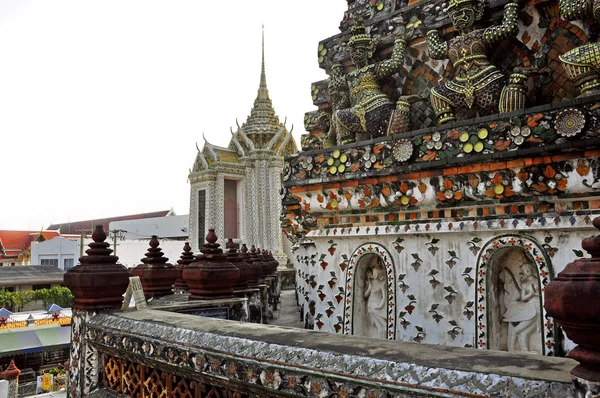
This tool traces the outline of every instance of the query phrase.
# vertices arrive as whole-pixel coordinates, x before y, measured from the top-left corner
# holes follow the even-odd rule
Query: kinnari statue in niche
[[[573,49],[559,56],[570,79],[573,80],[580,90],[581,96],[586,96],[600,93],[600,42],[589,42]],[[600,22],[600,0],[559,0],[559,6],[561,17],[567,20],[586,20],[592,17],[597,23]]]
[[[482,29],[474,29],[473,25],[483,16],[484,3],[477,0],[451,0],[448,7],[448,11],[454,27],[459,34],[448,42],[442,40],[437,30],[427,32],[427,41],[430,57],[434,59],[449,59],[456,71],[453,79],[447,81],[432,89],[430,99],[440,124],[455,120],[455,109],[475,109],[479,111],[479,116],[498,113],[501,93],[506,83],[506,78],[497,67],[490,63],[486,53],[493,46],[502,40],[516,36],[518,32],[518,24],[517,3],[506,3],[502,24]]]
[[[344,90],[349,91],[350,107],[342,109],[334,103],[333,107],[338,109],[332,117],[332,123],[336,123],[337,144],[341,145],[361,140],[379,137],[386,134],[390,117],[395,106],[382,91],[378,80],[393,75],[403,66],[406,49],[406,42],[404,38],[404,30],[400,28],[390,59],[375,63],[371,63],[371,59],[376,48],[376,43],[366,31],[361,21],[356,20],[352,30],[352,36],[348,43],[348,49],[352,62],[357,68],[349,72],[344,76],[336,76],[340,71],[335,69],[332,73],[332,81],[337,91]]]

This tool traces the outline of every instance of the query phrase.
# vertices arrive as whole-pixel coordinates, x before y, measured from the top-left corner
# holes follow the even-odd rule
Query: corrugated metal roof
[[[164,217],[170,214],[171,210],[164,210],[155,212],[135,214],[131,215],[104,218],[98,219],[80,221],[63,223],[53,224],[48,227],[47,230],[56,230],[60,229],[61,234],[75,234],[83,232],[81,231],[93,232],[93,228],[97,225],[101,224],[104,226],[104,230],[107,231],[110,222],[115,221],[129,220],[149,218],[160,217]]]
[[[62,284],[65,271],[64,271],[54,266],[31,265],[33,266],[0,267],[0,287],[7,286],[25,285],[32,284]]]

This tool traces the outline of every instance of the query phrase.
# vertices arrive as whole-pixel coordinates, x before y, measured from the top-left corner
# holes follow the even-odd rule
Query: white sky
[[[255,99],[260,77],[261,24],[265,23],[266,69],[269,93],[281,122],[287,117],[288,130],[293,123],[296,141],[303,132],[304,112],[315,109],[311,102],[310,83],[327,77],[317,64],[317,42],[340,32],[338,27],[348,3],[343,0],[231,0],[227,1],[189,0],[0,0],[0,229],[38,229],[56,223],[163,210],[173,207],[178,215],[189,212],[189,188],[187,176],[196,154],[195,141],[202,148],[202,132],[211,143],[224,146],[230,141],[229,127],[245,121]]]

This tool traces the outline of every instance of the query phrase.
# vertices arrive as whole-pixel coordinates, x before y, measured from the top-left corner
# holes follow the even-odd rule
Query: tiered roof
[[[249,156],[250,152],[258,150],[274,151],[274,155],[282,157],[298,152],[290,130],[288,133],[285,123],[281,123],[274,109],[268,93],[266,78],[264,55],[264,31],[263,29],[262,44],[262,59],[260,81],[256,99],[246,121],[241,127],[237,123],[237,132],[232,132],[232,137],[227,148],[221,147],[211,144],[205,139],[203,150],[199,151],[194,166],[193,172],[211,168],[218,162],[233,164],[240,164],[240,157]]]

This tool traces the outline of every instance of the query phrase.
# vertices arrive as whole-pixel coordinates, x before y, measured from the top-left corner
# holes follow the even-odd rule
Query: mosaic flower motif
[[[462,144],[462,151],[468,154],[473,152],[480,153],[486,148],[486,140],[489,136],[489,132],[487,128],[481,128],[475,133],[471,133],[464,131],[459,134],[459,140]]]
[[[397,191],[395,193],[395,197],[398,203],[404,206],[414,205],[419,201],[413,196],[414,192],[413,189],[404,181],[400,183]]]
[[[329,166],[328,171],[331,175],[339,174],[343,174],[346,170],[348,160],[348,156],[345,154],[343,154],[337,149],[332,152],[330,157],[327,160],[327,165]]]
[[[521,169],[517,175],[519,179],[526,187],[530,188],[539,193],[546,194],[556,194],[557,192],[561,192],[565,190],[567,186],[567,180],[566,176],[559,172],[549,164],[543,169],[539,168]]]
[[[515,195],[515,194],[510,185],[511,180],[509,178],[505,178],[499,173],[495,173],[492,179],[486,182],[486,187],[485,196],[492,198],[501,199],[505,197],[510,197]]]
[[[312,170],[314,166],[312,157],[310,156],[303,156],[298,159],[300,167],[307,170],[307,171],[311,171]]]
[[[454,201],[458,201],[462,199],[463,195],[462,190],[460,190],[458,186],[454,184],[452,180],[448,178],[445,178],[442,185],[437,193],[437,199],[442,202]]]
[[[472,317],[474,315],[474,311],[472,309],[474,305],[474,302],[472,301],[468,301],[466,305],[462,308],[464,308],[463,315],[465,315],[469,321]]]
[[[459,153],[460,149],[454,146],[452,141],[457,139],[459,135],[459,130],[453,130],[445,135],[436,132],[431,135],[427,135],[422,137],[418,137],[413,140],[423,154],[421,158],[422,161],[430,161],[449,158],[455,156]]]
[[[438,309],[439,304],[435,303],[434,305],[433,303],[429,311],[432,315],[432,318],[437,322],[435,323],[439,323],[440,320],[444,318],[442,315],[437,312],[437,307]]]
[[[574,108],[568,108],[559,112],[556,116],[554,126],[555,124],[555,129],[558,134],[564,137],[572,137],[578,135],[583,129],[585,125],[585,117],[583,113],[579,110]]]
[[[415,326],[416,329],[418,333],[413,337],[413,341],[417,342],[419,343],[423,341],[426,335],[425,329],[419,326]]]
[[[370,169],[376,164],[377,160],[377,156],[373,153],[366,151],[362,156],[362,165],[365,170],[369,170]]]
[[[408,321],[407,321],[405,317],[407,313],[406,311],[401,311],[399,314],[399,322],[402,327],[406,330],[409,325],[412,324]]]
[[[458,335],[459,335],[462,329],[463,328],[459,327],[457,322],[453,320],[452,320],[448,322],[452,327],[452,329],[447,332],[451,337],[453,341]]]
[[[402,139],[397,141],[394,145],[392,150],[394,159],[399,162],[404,162],[408,161],[411,157],[413,153],[413,146],[412,142],[406,139]]]
[[[531,128],[527,125],[519,127],[520,126],[513,126],[510,130],[510,135],[512,140],[515,144],[519,146],[523,144],[527,138],[531,135]]]

